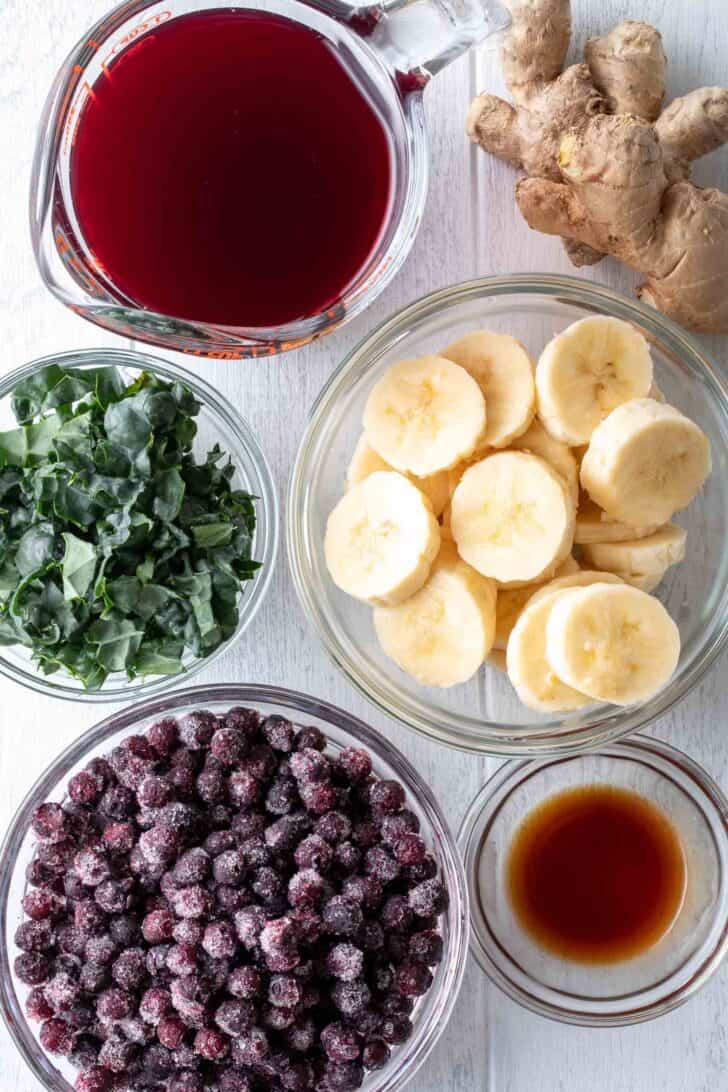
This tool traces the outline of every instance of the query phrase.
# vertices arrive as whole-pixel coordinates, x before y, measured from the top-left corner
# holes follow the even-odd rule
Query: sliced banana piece
[[[394,470],[368,443],[364,433],[359,439],[347,471],[347,489],[358,484],[375,471],[389,471]],[[432,505],[435,516],[439,517],[450,500],[449,471],[441,471],[428,477],[418,478],[413,475],[404,475],[428,497]]]
[[[470,455],[482,440],[486,423],[485,401],[478,385],[465,369],[443,357],[425,356],[395,364],[378,381],[370,392],[364,411],[364,427],[369,445],[395,469],[424,477],[449,468]]]
[[[685,556],[687,533],[683,528],[671,523],[662,527],[647,537],[632,540],[584,544],[583,557],[595,568],[616,574],[625,582],[646,591],[654,590],[663,578],[669,567],[682,561]]]
[[[517,620],[525,606],[537,591],[548,586],[553,581],[546,581],[542,583],[532,584],[519,588],[499,588],[496,603],[496,627],[494,641],[494,649],[506,650],[509,636]],[[579,572],[579,565],[570,554],[556,570],[553,577],[557,578]]]
[[[485,398],[487,417],[485,433],[479,448],[485,447],[504,448],[527,429],[535,414],[536,405],[533,362],[524,346],[513,336],[487,331],[478,331],[465,336],[443,350],[442,355],[464,368],[477,382]]]
[[[537,581],[568,555],[573,541],[574,507],[562,478],[542,458],[523,452],[506,451],[491,455],[467,469],[453,494],[451,502],[451,530],[461,556],[478,571],[506,586]]]
[[[460,559],[452,543],[444,542],[426,583],[414,596],[397,606],[377,607],[374,612],[374,626],[383,651],[404,671],[426,686],[449,687],[466,681],[479,670],[491,648],[495,626],[496,589],[493,582],[482,576]]]
[[[506,653],[506,660],[508,675],[521,701],[530,708],[542,712],[566,712],[581,708],[590,703],[590,698],[562,681],[552,667],[547,655],[547,624],[553,608],[561,596],[569,594],[568,590],[543,594],[537,601],[532,600],[528,603],[518,619],[509,637]]]
[[[677,665],[680,652],[680,639],[677,627],[659,600],[643,591],[627,585],[599,583],[561,592],[552,605],[546,627],[546,646],[549,663],[558,676],[568,684],[597,700],[622,705],[649,699],[670,679]]]
[[[555,592],[578,587],[588,586],[595,583],[612,583],[617,584],[622,583],[621,578],[612,573],[595,570],[579,570],[578,572],[560,576],[546,583],[535,591],[531,601],[536,602]]]
[[[537,405],[539,417],[546,428],[555,438],[574,446],[587,443],[598,424],[618,406],[632,399],[646,397],[653,383],[653,367],[648,343],[642,334],[631,324],[610,316],[592,316],[573,323],[550,341],[540,356],[536,370]]]
[[[535,419],[526,431],[510,444],[512,449],[527,451],[544,459],[563,478],[576,506],[579,495],[579,480],[577,460],[568,446],[550,435],[539,420]]]
[[[656,525],[635,526],[612,519],[582,491],[580,497],[576,515],[574,542],[579,545],[594,543],[618,542],[643,538],[652,534],[658,529]]]
[[[697,425],[671,406],[644,398],[628,402],[614,410],[594,431],[580,470],[581,484],[593,500],[613,519],[637,526],[666,524],[674,513],[688,505],[700,489],[711,470],[710,444],[707,437]]]
[[[395,472],[377,471],[350,489],[338,503],[329,516],[324,541],[326,563],[333,580],[343,591],[366,602],[390,604],[398,603],[415,593],[424,584],[440,545],[440,530],[429,501],[406,477]]]

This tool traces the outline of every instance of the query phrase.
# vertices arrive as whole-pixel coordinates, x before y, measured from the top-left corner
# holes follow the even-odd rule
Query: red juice
[[[392,164],[390,141],[376,112],[338,60],[332,47],[314,31],[287,19],[261,11],[215,9],[171,19],[130,46],[96,83],[80,119],[70,166],[73,202],[84,242],[113,285],[137,306],[180,318],[236,326],[273,326],[310,316],[334,304],[366,264],[389,216]]]

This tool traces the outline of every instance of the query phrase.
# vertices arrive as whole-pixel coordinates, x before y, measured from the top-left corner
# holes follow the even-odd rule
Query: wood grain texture
[[[289,471],[310,405],[323,382],[343,356],[382,319],[424,293],[476,274],[534,271],[573,272],[558,241],[529,232],[513,205],[514,171],[470,147],[463,133],[465,112],[476,90],[503,90],[496,53],[485,48],[451,65],[428,88],[426,101],[432,139],[432,173],[429,200],[420,233],[408,262],[385,294],[367,313],[325,340],[286,357],[255,363],[207,363],[198,365],[247,418],[264,443],[283,501]],[[425,1066],[411,1084],[413,1092],[597,1092],[708,1092],[725,1087],[728,1056],[724,1015],[728,993],[728,968],[724,968],[690,1005],[651,1025],[607,1033],[563,1027],[529,1015],[491,988],[472,962],[450,1025]],[[89,25],[106,11],[107,0],[46,0],[39,6],[20,0],[0,0],[0,38],[4,43],[0,79],[0,236],[3,258],[0,268],[3,347],[0,372],[53,350],[118,342],[65,310],[42,288],[29,245],[26,206],[34,133],[45,92],[60,61]],[[367,719],[400,747],[434,788],[454,827],[494,764],[429,744],[369,707],[326,658],[300,610],[281,554],[271,592],[243,643],[195,681],[256,681],[286,686],[323,697]],[[662,31],[670,61],[670,93],[681,93],[698,84],[728,82],[728,8],[715,0],[591,0],[575,0],[574,23],[578,41],[629,16],[655,22]],[[60,748],[112,709],[95,710],[36,696],[0,679],[0,829],[4,829],[27,788]],[[655,732],[703,762],[724,787],[728,784],[728,744],[722,722],[728,712],[723,675],[728,656],[693,694],[655,727]],[[0,1089],[33,1092],[37,1088],[3,1029],[0,1033]],[[637,279],[610,260],[583,274],[629,293]],[[697,178],[728,189],[728,154],[717,154],[698,167]],[[703,344],[725,359],[725,342],[714,337]]]

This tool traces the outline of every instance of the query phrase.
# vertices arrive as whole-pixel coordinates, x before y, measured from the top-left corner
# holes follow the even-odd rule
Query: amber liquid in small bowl
[[[593,785],[560,791],[533,810],[519,826],[510,847],[506,870],[509,899],[522,927],[544,948],[566,959],[587,963],[612,963],[636,957],[658,942],[667,932],[681,910],[687,878],[684,850],[674,827],[659,809],[635,792],[606,785]]]

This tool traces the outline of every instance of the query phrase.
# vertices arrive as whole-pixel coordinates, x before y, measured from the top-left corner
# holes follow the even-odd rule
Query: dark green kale
[[[182,672],[184,656],[205,657],[236,631],[241,584],[253,577],[259,565],[251,557],[255,521],[255,497],[231,486],[235,468],[216,445],[200,465],[191,454],[200,405],[183,383],[165,381],[145,372],[129,385],[114,366],[84,371],[51,365],[15,386],[11,401],[18,428],[0,433],[0,644],[27,646],[44,675],[64,669],[90,689],[100,688],[110,672],[125,672],[128,677]]]

